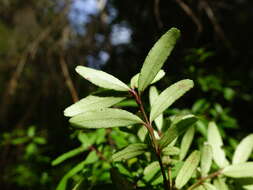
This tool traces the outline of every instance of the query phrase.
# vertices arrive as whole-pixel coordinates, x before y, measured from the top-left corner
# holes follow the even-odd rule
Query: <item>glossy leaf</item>
[[[223,174],[229,177],[238,178],[253,177],[253,162],[247,162],[243,163],[235,164],[225,167],[222,171]]]
[[[127,147],[120,151],[112,155],[112,160],[116,162],[117,161],[121,161],[129,159],[135,157],[144,153],[147,149],[147,145],[142,143],[134,143],[136,144],[131,144],[127,146]]]
[[[200,152],[198,151],[193,151],[188,158],[187,158],[179,172],[176,178],[175,184],[176,188],[180,189],[189,181],[192,176],[192,175],[198,166],[200,159]]]
[[[102,128],[119,127],[133,125],[131,124],[143,123],[143,122],[140,118],[133,114],[124,110],[119,109],[107,108],[102,108],[104,109],[89,111],[90,112],[85,112],[73,117],[69,120],[72,125],[77,127],[84,128]]]
[[[213,158],[216,164],[221,168],[225,167],[225,166],[229,165],[229,162],[227,161],[225,153],[223,149],[222,150],[223,142],[217,127],[215,123],[214,122],[210,122],[208,126],[208,143],[211,145],[213,153]]]
[[[103,88],[116,90],[117,91],[129,91],[130,89],[127,85],[115,77],[105,72],[87,67],[83,66],[77,66],[76,68],[76,72],[78,73],[87,80],[96,85]]]
[[[163,148],[170,144],[171,142],[183,133],[198,120],[197,119],[194,115],[188,114],[190,115],[186,115],[176,116],[178,117],[174,119],[176,120],[173,124],[172,122],[172,126],[167,130],[159,141],[159,144],[161,148]]]
[[[140,92],[144,91],[147,86],[152,82],[159,71],[162,67],[167,58],[170,54],[174,47],[176,43],[176,42],[180,35],[180,31],[176,28],[172,28],[168,31],[157,41],[148,54],[145,60],[141,70],[138,82],[138,88],[139,92]]]
[[[72,117],[81,113],[93,110],[97,110],[103,108],[111,107],[111,106],[120,102],[126,98],[122,97],[104,97],[92,96],[92,95],[82,99],[74,104],[70,106],[64,110],[64,115],[68,117]]]
[[[189,128],[184,135],[182,139],[182,140],[180,148],[180,154],[179,156],[180,160],[183,160],[187,154],[192,143],[195,132],[195,127],[193,126]]]
[[[232,162],[233,164],[246,162],[249,158],[250,157],[253,150],[253,134],[251,134],[249,135],[243,139],[237,147],[233,156],[233,160]]]
[[[155,100],[159,95],[158,91],[155,86],[151,86],[149,92],[149,99],[151,107]],[[161,113],[154,121],[156,125],[158,130],[160,131],[162,130],[163,122],[163,114]]]
[[[200,163],[201,169],[201,173],[202,177],[206,176],[210,170],[211,169],[212,161],[213,154],[212,151],[212,147],[208,144],[204,144],[202,149],[201,152],[201,165]]]
[[[151,107],[150,120],[151,121],[153,121],[155,119],[162,113],[178,99],[189,90],[193,87],[194,84],[192,80],[186,79],[175,83],[166,89],[158,96],[154,102]]]
[[[153,80],[150,84],[153,84],[157,82],[162,79],[165,75],[165,74],[164,70],[161,69],[157,74]],[[140,73],[139,75],[139,73],[137,74],[133,77],[132,78],[130,82],[131,89],[132,88],[138,88],[138,82]]]
[[[59,164],[66,160],[75,156],[85,151],[87,147],[83,146],[81,146],[65,153],[58,157],[54,160],[52,162],[52,166],[58,165]]]

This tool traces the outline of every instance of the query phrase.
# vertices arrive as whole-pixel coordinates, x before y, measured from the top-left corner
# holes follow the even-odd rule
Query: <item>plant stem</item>
[[[157,141],[154,135],[154,130],[151,123],[148,118],[143,105],[140,95],[133,89],[129,92],[134,96],[135,100],[139,106],[141,112],[145,120],[145,122],[144,124],[147,129],[149,132],[152,144],[156,154],[161,170],[163,178],[164,184],[164,189],[166,190],[170,190],[170,187],[168,183],[164,167],[163,166],[162,162],[160,149],[158,145]]]
[[[204,181],[208,179],[213,178],[221,174],[221,170],[219,170],[205,177],[201,178],[195,183],[186,190],[192,190],[203,183]]]

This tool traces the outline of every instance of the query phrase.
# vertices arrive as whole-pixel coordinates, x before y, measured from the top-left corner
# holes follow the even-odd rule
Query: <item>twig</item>
[[[157,24],[158,24],[158,28],[161,29],[163,26],[163,24],[160,17],[160,13],[159,8],[160,0],[154,0],[154,12]]]
[[[203,28],[201,23],[197,16],[195,14],[189,6],[184,2],[182,1],[184,0],[175,0],[178,4],[184,11],[192,20],[195,24],[197,26],[197,30],[200,34],[203,30]]]
[[[200,179],[194,184],[187,189],[188,190],[192,190],[203,183],[205,180],[216,177],[216,176],[220,175],[222,170],[219,170],[207,176]]]

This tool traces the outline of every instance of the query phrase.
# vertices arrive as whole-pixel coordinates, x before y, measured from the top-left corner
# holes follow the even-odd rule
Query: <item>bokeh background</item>
[[[83,65],[103,70],[116,76],[127,83],[134,74],[138,73],[148,52],[156,40],[165,32],[172,27],[178,27],[181,31],[182,35],[173,52],[165,64],[164,69],[168,75],[159,83],[161,89],[183,78],[192,78],[195,82],[195,88],[181,101],[174,105],[177,109],[184,108],[194,109],[193,105],[198,102],[203,108],[202,115],[211,120],[215,120],[225,131],[228,145],[235,143],[247,134],[253,131],[252,111],[253,107],[253,62],[253,1],[249,0],[129,0],[30,0],[23,1],[11,0],[0,0],[0,174],[0,189],[5,190],[54,189],[62,176],[71,166],[71,162],[64,166],[52,167],[50,162],[59,155],[76,146],[77,142],[72,137],[73,131],[69,126],[67,119],[63,115],[64,108],[95,90],[95,86],[88,83],[75,73],[74,68],[78,65]]]

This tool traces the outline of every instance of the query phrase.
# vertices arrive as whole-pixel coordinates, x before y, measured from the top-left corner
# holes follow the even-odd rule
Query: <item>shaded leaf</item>
[[[180,35],[180,31],[176,28],[172,28],[168,31],[157,41],[148,54],[145,60],[141,70],[138,82],[138,88],[139,92],[140,92],[144,91],[147,86],[152,82],[159,71],[162,67],[167,58],[170,54],[174,47],[176,43],[176,42]]]
[[[208,144],[204,144],[202,149],[201,152],[201,173],[202,177],[206,176],[210,170],[212,163],[212,156],[213,158],[212,151],[212,147]]]
[[[200,152],[198,151],[193,151],[188,158],[187,158],[179,172],[176,178],[175,184],[176,188],[180,189],[189,181],[192,176],[192,175],[198,166],[200,159]]]
[[[153,121],[155,119],[162,113],[171,105],[184,94],[193,87],[194,84],[192,80],[186,79],[175,83],[163,91],[155,100],[151,107],[150,120],[151,121]]]
[[[233,164],[246,162],[249,158],[253,150],[253,134],[251,134],[249,135],[243,139],[237,147],[233,156],[233,160],[232,162]]]
[[[180,154],[179,156],[180,160],[183,160],[187,154],[188,151],[192,143],[195,132],[195,127],[193,126],[189,128],[184,135],[182,139],[181,145],[180,148]]]
[[[140,143],[134,143],[136,144],[131,144],[127,146],[127,147],[120,151],[112,155],[112,160],[115,161],[121,161],[129,159],[137,156],[144,153],[147,149],[148,146],[146,144]]]
[[[139,123],[143,123],[143,122],[140,118],[133,114],[124,110],[118,109],[108,108],[104,108],[99,110],[94,110],[87,112],[82,113],[76,116],[75,116],[69,120],[72,125],[77,127],[86,128],[102,128],[119,127],[126,126]]]
[[[159,141],[159,144],[161,148],[163,148],[170,144],[170,143],[180,135],[183,133],[198,120],[197,119],[194,115],[188,114],[190,115],[185,115],[177,116],[176,121],[172,123],[172,125],[164,134]]]
[[[110,107],[115,104],[125,99],[124,97],[104,97],[92,96],[92,95],[82,99],[74,104],[70,106],[64,110],[64,114],[65,116],[72,117],[81,113],[93,110]]]
[[[225,167],[222,171],[223,174],[229,177],[238,178],[253,177],[253,162],[247,162],[243,163],[235,164]]]
[[[127,180],[125,176],[121,175],[117,169],[115,168],[111,168],[110,171],[111,179],[113,183],[118,190],[133,190],[134,188],[132,183]]]
[[[77,66],[75,71],[87,80],[96,85],[103,88],[112,89],[118,91],[129,91],[130,89],[127,85],[115,77],[105,72],[87,67],[83,66]]]
[[[66,160],[75,156],[85,151],[87,147],[85,146],[81,146],[65,153],[58,157],[54,160],[52,162],[52,166],[58,165],[59,164]]]
[[[161,69],[157,74],[153,80],[150,84],[153,84],[157,82],[162,79],[165,75],[165,74],[164,70]],[[140,73],[139,75],[139,73],[137,74],[133,77],[132,78],[130,82],[131,89],[132,88],[138,88],[138,82]]]
[[[224,150],[222,149],[223,143],[223,142],[217,127],[215,123],[214,122],[210,122],[208,126],[208,143],[211,145],[213,153],[213,158],[216,164],[221,168],[222,168],[228,165],[229,163],[226,158],[226,156]]]

